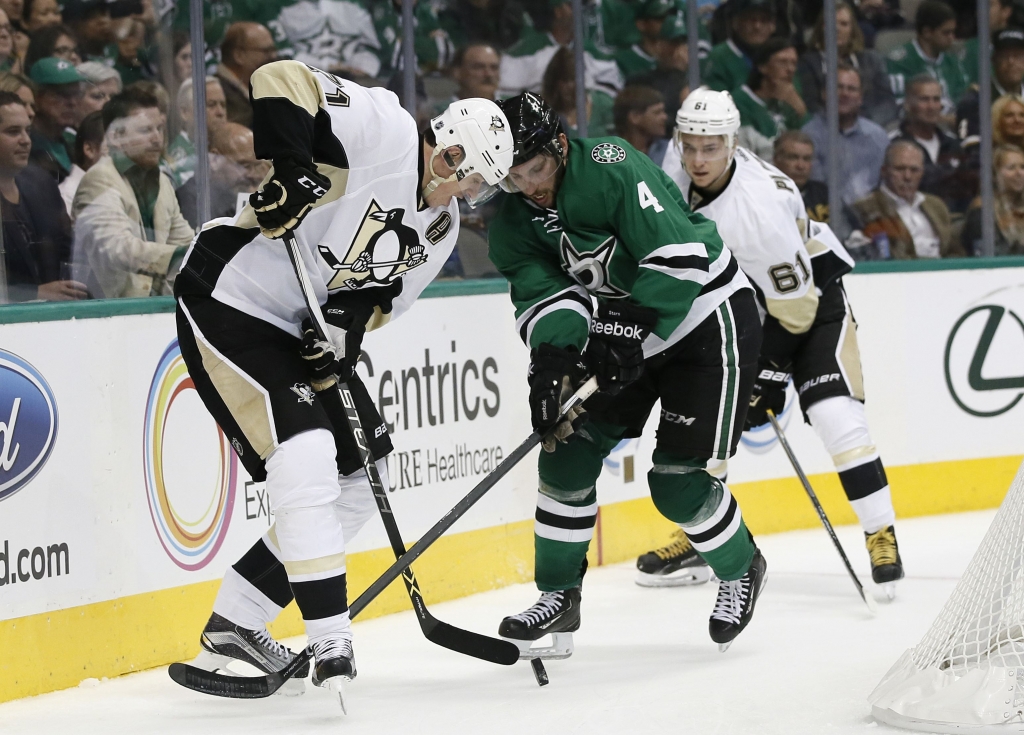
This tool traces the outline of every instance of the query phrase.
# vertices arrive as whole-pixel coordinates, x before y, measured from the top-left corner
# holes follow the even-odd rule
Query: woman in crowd
[[[559,115],[568,138],[573,139],[579,137],[577,121],[575,62],[573,51],[570,47],[562,47],[551,59],[543,75],[542,96]],[[613,99],[605,93],[597,90],[587,90],[587,137],[596,137],[614,135]]]
[[[992,110],[993,140],[996,145],[1012,144],[1019,147],[1024,148],[1024,98],[1013,94],[1001,96],[993,105]]]
[[[0,9],[0,71],[21,71],[21,65],[19,57],[15,54],[14,43],[14,29],[6,12]]]
[[[1010,142],[995,148],[993,159],[994,181],[995,240],[994,255],[1024,255],[1024,149]],[[980,255],[980,243],[982,236],[982,219],[981,200],[977,198],[968,212],[961,239],[965,252]]]
[[[63,59],[77,65],[81,62],[76,39],[70,28],[61,24],[52,24],[39,29],[33,33],[25,56],[24,67],[26,73],[30,72],[32,65],[40,59],[48,57],[55,57]]]
[[[29,78],[21,73],[9,73],[0,74],[0,92],[10,92],[16,95],[25,103],[30,119],[30,123],[35,119],[35,85]]]
[[[866,48],[863,33],[856,20],[852,7],[847,2],[838,2],[836,13],[836,31],[839,60],[846,62],[859,71],[862,82],[863,104],[862,115],[883,126],[898,118],[898,109],[891,90],[884,59],[876,52]],[[820,15],[816,24],[810,42],[810,49],[799,60],[798,71],[803,99],[810,114],[817,112],[822,106],[821,99],[825,81],[824,36],[824,16]]]
[[[83,118],[93,112],[100,111],[110,98],[121,91],[123,87],[121,78],[116,70],[99,62],[90,61],[79,64],[76,68],[86,81],[84,93],[78,107],[79,118]]]

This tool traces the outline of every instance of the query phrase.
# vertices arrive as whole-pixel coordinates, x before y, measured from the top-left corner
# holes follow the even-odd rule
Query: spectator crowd
[[[835,231],[858,260],[957,257],[981,254],[980,177],[994,177],[997,255],[1024,255],[1024,0],[989,0],[994,171],[980,171],[979,56],[974,0],[838,0],[835,21],[840,63],[833,71],[826,64],[821,0],[700,0],[696,58],[691,58],[685,0],[584,0],[583,39],[576,39],[571,0],[418,0],[415,7],[416,117],[421,127],[454,100],[469,97],[501,99],[529,90],[541,94],[560,115],[568,137],[617,135],[659,164],[677,153],[671,139],[676,112],[689,92],[689,65],[698,64],[703,85],[731,93],[742,118],[737,142],[791,177],[803,195],[809,219],[829,221],[825,92],[828,75],[834,72],[838,91],[839,212],[831,213]],[[4,275],[9,302],[168,295],[184,252],[201,223],[196,168],[201,156],[209,159],[208,207],[212,217],[232,216],[270,170],[253,152],[248,82],[255,69],[278,58],[293,58],[365,85],[403,89],[401,0],[203,0],[206,49],[190,47],[190,4],[184,0],[0,0],[0,205]],[[474,210],[463,206],[460,240],[442,276],[477,277],[497,275],[487,257],[487,227],[501,201]],[[578,118],[574,43],[583,47],[586,120]],[[200,52],[206,71],[204,108],[196,109],[191,58]],[[205,118],[207,150],[196,150],[197,124]]]

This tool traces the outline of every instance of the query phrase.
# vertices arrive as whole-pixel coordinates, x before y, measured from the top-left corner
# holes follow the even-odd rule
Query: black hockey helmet
[[[561,158],[563,151],[558,139],[559,134],[564,132],[559,116],[540,96],[532,92],[525,92],[517,96],[498,103],[509,123],[514,142],[514,154],[512,166],[517,166],[531,159],[540,153],[547,152],[557,158]]]

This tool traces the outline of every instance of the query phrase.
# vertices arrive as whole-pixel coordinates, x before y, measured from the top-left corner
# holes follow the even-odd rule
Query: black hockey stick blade
[[[866,591],[855,572],[835,532],[808,479],[789,444],[785,435],[773,411],[767,410],[767,416],[788,458],[811,501],[822,523],[830,537],[862,599],[872,614],[876,614],[878,609],[877,604],[873,597]]]
[[[513,665],[519,660],[519,648],[510,642],[458,628],[437,619],[428,613],[428,619],[421,619],[421,624],[425,637],[433,643],[452,651],[501,665]]]
[[[308,648],[297,654],[289,664],[279,671],[265,676],[236,676],[207,671],[184,663],[172,663],[167,670],[171,679],[183,687],[205,694],[229,698],[244,699],[266,698],[274,694],[310,660],[311,655]]]

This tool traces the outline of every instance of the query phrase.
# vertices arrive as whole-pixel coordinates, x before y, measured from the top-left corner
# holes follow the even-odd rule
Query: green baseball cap
[[[667,40],[679,40],[688,38],[688,30],[685,18],[682,13],[675,13],[666,17],[662,24],[660,32],[660,38]]]
[[[76,83],[84,81],[84,77],[79,73],[74,64],[64,59],[53,57],[45,57],[36,62],[31,68],[29,75],[32,81],[41,86],[50,86]]]
[[[676,5],[675,0],[646,0],[640,4],[635,16],[640,19],[652,19],[663,18],[676,9]]]

